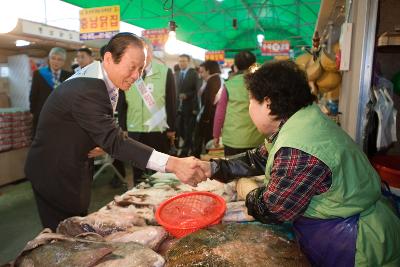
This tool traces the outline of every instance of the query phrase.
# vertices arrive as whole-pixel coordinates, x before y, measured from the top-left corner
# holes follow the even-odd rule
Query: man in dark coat
[[[187,54],[183,54],[179,56],[179,66],[180,70],[175,74],[178,96],[178,114],[179,112],[178,121],[179,129],[177,129],[177,133],[178,137],[182,137],[184,142],[180,156],[187,156],[189,152],[192,147],[192,143],[194,127],[195,123],[195,114],[197,107],[197,100],[196,95],[197,91],[198,75],[194,68],[189,68],[190,58]]]
[[[63,48],[55,47],[51,49],[48,58],[49,62],[49,66],[41,68],[33,73],[32,83],[31,87],[30,96],[30,111],[33,115],[33,137],[36,130],[39,116],[43,106],[46,100],[50,94],[57,86],[73,74],[62,69],[63,65],[64,66],[66,58],[66,52]]]
[[[90,190],[93,173],[93,157],[100,155],[103,149],[114,158],[129,162],[136,167],[143,169],[147,168],[163,172],[174,172],[182,182],[194,185],[206,179],[195,158],[177,158],[161,153],[126,136],[116,124],[113,115],[117,102],[118,90],[128,90],[141,74],[145,64],[145,51],[142,39],[130,33],[119,33],[111,39],[105,51],[103,63],[95,62],[63,83],[50,95],[43,108],[38,124],[37,131],[27,158],[25,169],[26,176],[31,182],[43,226],[55,230],[59,222],[69,217],[79,215],[86,215],[90,200]]]

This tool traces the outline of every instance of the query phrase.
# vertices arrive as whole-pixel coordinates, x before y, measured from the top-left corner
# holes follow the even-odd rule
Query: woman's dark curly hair
[[[304,71],[300,70],[294,62],[290,61],[272,61],[264,64],[258,69],[255,71],[251,71],[245,75],[245,81],[247,89],[250,91],[251,96],[259,102],[263,102],[266,97],[270,99],[271,102],[270,107],[272,115],[276,115],[280,119],[287,119],[302,108],[312,104],[316,97],[312,94]]]

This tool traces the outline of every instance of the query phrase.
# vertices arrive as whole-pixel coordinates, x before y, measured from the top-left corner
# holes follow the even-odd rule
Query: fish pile
[[[195,187],[182,184],[175,177],[155,177],[120,196],[115,196],[111,202],[99,210],[84,217],[74,216],[63,221],[58,225],[57,233],[52,233],[49,229],[45,230],[27,244],[23,251],[11,266],[130,266],[138,267],[145,266],[151,267],[166,266],[289,266],[309,266],[308,262],[298,249],[296,244],[277,232],[258,225],[248,224],[240,224],[236,222],[251,222],[255,219],[247,213],[247,209],[244,201],[238,201],[237,186],[236,182],[224,184],[214,180],[208,180]],[[214,193],[224,198],[227,203],[227,210],[222,220],[223,224],[200,230],[181,239],[177,239],[167,233],[163,227],[159,226],[155,218],[155,211],[162,202],[178,194],[193,191],[206,191]]]
[[[254,221],[254,218],[250,215],[248,215],[248,211],[246,206],[245,205],[245,201],[238,201],[236,202],[230,202],[225,205],[227,205],[227,209],[223,218],[222,217],[222,222],[249,222]]]
[[[74,237],[82,233],[87,232],[91,232],[96,233],[102,236],[106,236],[115,232],[123,231],[133,226],[142,226],[146,225],[145,220],[132,211],[129,207],[125,209],[101,210],[97,212],[92,213],[85,217],[79,217],[77,216],[68,218],[60,223],[57,228],[58,233]]]
[[[198,187],[193,187],[183,184],[179,184],[178,180],[169,183],[165,183],[158,182],[156,186],[144,188],[135,188],[126,192],[120,196],[115,196],[114,200],[98,211],[84,217],[77,216],[68,218],[59,224],[56,232],[73,237],[82,233],[89,232],[93,232],[105,237],[113,233],[125,231],[133,226],[158,225],[155,216],[155,211],[162,202],[180,193],[196,191],[206,191],[215,193],[225,198],[227,202],[235,200],[235,183],[224,184],[214,180],[208,180],[198,185]]]
[[[307,266],[311,266],[295,242],[291,241],[269,229],[259,225],[230,223],[232,224],[220,224],[209,228],[203,229],[182,238],[172,245],[166,256],[166,267],[201,266],[210,266],[229,267],[250,266],[255,267],[260,266],[300,267]]]
[[[133,242],[106,242],[100,237],[95,238],[91,236],[87,239],[79,237],[74,238],[51,232],[52,231],[47,228],[33,240],[29,242],[21,253],[11,265],[13,267],[52,266],[75,266],[88,267],[92,266],[111,267],[129,266],[142,267],[160,267],[164,266],[165,262],[164,258],[149,248],[140,244]]]

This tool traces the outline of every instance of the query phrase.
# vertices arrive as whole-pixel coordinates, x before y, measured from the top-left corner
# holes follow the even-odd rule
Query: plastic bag
[[[394,107],[394,104],[392,99],[386,88],[382,89],[374,90],[374,94],[376,98],[376,102],[374,106],[374,110],[375,110],[378,116],[379,123],[378,127],[377,142],[377,147],[378,151],[389,147],[392,143],[397,141],[396,132],[396,121],[397,111]]]

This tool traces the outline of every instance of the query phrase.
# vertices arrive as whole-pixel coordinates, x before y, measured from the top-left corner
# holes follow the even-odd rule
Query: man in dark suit
[[[63,83],[50,95],[43,108],[38,124],[37,131],[27,158],[25,169],[26,176],[31,182],[43,226],[55,230],[59,222],[69,217],[79,215],[86,215],[90,200],[90,190],[93,173],[93,157],[100,155],[103,149],[114,158],[129,162],[136,167],[143,169],[148,168],[158,171],[175,173],[182,182],[194,185],[206,179],[205,175],[199,167],[199,162],[194,158],[177,158],[161,153],[126,136],[116,124],[113,115],[117,102],[118,90],[128,90],[135,81],[141,76],[145,63],[145,52],[143,41],[138,37],[130,33],[119,33],[110,40],[105,51],[103,63],[95,62]]]
[[[193,135],[195,120],[195,114],[197,107],[196,93],[197,92],[198,75],[194,68],[189,68],[190,56],[185,54],[181,54],[178,59],[179,69],[175,76],[176,80],[178,96],[178,114],[179,112],[178,121],[179,119],[178,126],[179,128],[177,133],[178,137],[182,137],[184,142],[180,156],[187,156],[192,146]]]
[[[30,96],[30,111],[33,115],[33,137],[36,130],[39,116],[43,106],[46,100],[53,90],[61,83],[73,74],[62,69],[63,65],[64,66],[66,58],[66,52],[63,48],[57,47],[51,48],[48,58],[49,62],[49,66],[41,68],[33,73],[32,83],[31,87]]]

